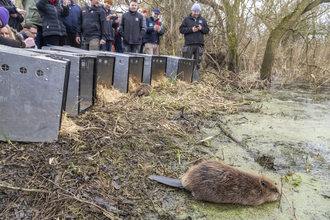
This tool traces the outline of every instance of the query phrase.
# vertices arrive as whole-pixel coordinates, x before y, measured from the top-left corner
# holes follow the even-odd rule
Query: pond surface
[[[245,139],[248,148],[244,149],[224,135],[213,138],[209,147],[204,147],[212,154],[221,159],[226,163],[247,171],[255,173],[261,173],[269,177],[280,186],[282,177],[283,181],[283,189],[291,205],[294,209],[298,219],[330,219],[330,108],[329,93],[317,94],[303,90],[290,90],[273,88],[268,91],[258,91],[244,96],[259,98],[264,101],[251,103],[252,108],[261,108],[261,112],[255,113],[243,111],[239,114],[222,116],[221,120],[231,131],[233,136],[239,140]],[[267,203],[257,207],[237,205],[216,204],[194,201],[187,204],[187,208],[178,214],[179,218],[204,219],[296,219],[286,199],[282,197],[279,209],[279,202]],[[202,139],[220,133],[220,129],[212,128],[205,128]],[[259,161],[274,162],[265,166]]]

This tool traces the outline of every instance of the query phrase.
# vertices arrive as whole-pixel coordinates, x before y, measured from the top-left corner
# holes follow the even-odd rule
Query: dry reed
[[[114,87],[106,83],[98,83],[97,86],[97,100],[96,104],[99,106],[104,106],[110,103],[117,101],[123,95],[119,91],[113,88]]]
[[[60,134],[63,136],[71,136],[73,134],[77,134],[80,130],[84,129],[83,128],[75,124],[75,122],[73,122],[73,120],[67,117],[67,113],[65,112],[63,112],[62,116],[62,120]]]

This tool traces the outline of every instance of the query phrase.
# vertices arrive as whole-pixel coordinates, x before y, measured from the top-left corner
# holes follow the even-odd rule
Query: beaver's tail
[[[182,183],[182,181],[180,180],[167,177],[161,176],[156,176],[153,175],[149,176],[149,178],[166,185],[182,189],[184,189]]]

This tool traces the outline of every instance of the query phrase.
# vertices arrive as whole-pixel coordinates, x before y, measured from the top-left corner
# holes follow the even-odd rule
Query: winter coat
[[[69,15],[69,7],[65,5],[62,9],[60,6],[56,6],[49,2],[49,0],[37,0],[37,1],[36,5],[39,11],[39,13],[42,19],[43,37],[56,35],[57,36],[67,36],[66,29],[62,21],[62,17],[65,17]]]
[[[123,44],[127,44],[137,45],[142,44],[143,35],[144,37],[146,30],[146,25],[144,16],[136,11],[132,12],[129,8],[129,11],[123,14],[120,21],[119,27],[119,31],[121,35],[123,38]]]
[[[114,35],[114,30],[112,29],[115,29],[119,26],[118,25],[115,21],[112,20],[108,21],[106,20],[107,27],[107,31],[106,40],[110,40],[110,41],[114,40],[115,34]],[[106,14],[106,18],[108,15],[112,15],[112,14],[111,10],[106,10],[102,5],[102,7],[104,10]]]
[[[208,34],[209,32],[209,28],[205,19],[200,15],[196,18],[193,17],[191,13],[189,16],[188,16],[183,20],[181,25],[179,29],[181,34],[184,34],[185,41],[185,45],[192,45],[197,44],[204,45],[204,34]],[[200,25],[202,26],[202,29],[196,32],[193,32],[192,28],[195,26],[197,26]]]
[[[63,17],[62,20],[66,28],[67,33],[76,33],[77,24],[78,20],[78,17],[80,13],[80,9],[79,5],[71,1],[71,4],[68,5],[69,9],[69,14],[67,17]],[[63,8],[63,0],[61,0],[61,4]]]
[[[104,10],[101,6],[95,7],[90,7],[90,6],[86,4],[86,6],[82,7],[79,14],[76,32],[76,37],[80,37],[81,33],[84,38],[84,40],[100,39],[106,40],[107,31],[107,27],[105,11]]]
[[[25,48],[26,45],[25,44],[23,41],[11,39],[0,36],[0,45],[4,45],[18,48]]]
[[[160,22],[161,30],[158,34],[158,32],[154,30],[154,27],[159,19],[155,20],[154,19],[153,17],[150,17],[146,19],[146,23],[147,29],[143,39],[143,43],[148,43],[157,44],[158,46],[159,42],[159,37],[163,35],[164,35],[164,31],[162,27],[162,25]]]
[[[22,0],[22,4],[24,9],[26,12],[24,15],[25,17],[25,23],[31,23],[40,26],[42,26],[42,22],[41,17],[36,6],[36,0]]]
[[[24,20],[23,16],[16,11],[16,6],[9,0],[0,0],[0,7],[2,7],[6,8],[9,12],[9,14],[16,14],[17,17],[15,18],[11,16],[9,18],[8,25],[18,31],[21,31],[23,28],[21,24]]]

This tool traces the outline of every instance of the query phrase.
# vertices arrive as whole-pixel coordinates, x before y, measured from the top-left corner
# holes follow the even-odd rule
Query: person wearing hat
[[[159,55],[159,44],[160,36],[164,35],[164,30],[163,30],[161,22],[159,20],[160,10],[157,8],[155,8],[152,13],[152,16],[146,19],[147,29],[146,34],[143,39],[143,43],[145,44],[145,50],[146,54],[155,55]]]
[[[115,29],[118,27],[118,21],[114,15],[113,17],[113,14],[110,9],[113,3],[113,0],[104,0],[103,10],[104,8],[106,15],[107,31],[106,39],[106,43],[100,46],[100,50],[105,51],[111,51],[112,47],[112,41],[113,41],[115,37],[114,30]],[[117,22],[115,21],[117,20]]]
[[[19,13],[20,9],[17,9],[15,5],[13,4],[11,0],[1,0],[0,3],[0,7],[4,7],[5,8],[9,11],[10,15],[8,23],[9,26],[19,32],[19,30],[20,32],[23,28],[21,24],[24,20],[23,16],[21,15],[25,12],[24,10]]]
[[[192,81],[196,81],[199,82],[199,72],[200,64],[202,60],[202,56],[204,51],[204,35],[209,33],[209,28],[205,19],[200,15],[201,7],[199,4],[194,4],[191,9],[191,14],[184,19],[179,29],[181,34],[184,34],[185,44],[182,50],[183,57],[191,59],[194,54],[195,64],[195,68]]]
[[[1,36],[0,37],[0,45],[4,45],[14,47],[21,48],[30,47],[34,45],[34,41],[33,38],[28,38],[24,41],[17,40],[11,39]],[[6,26],[8,22],[9,18],[9,12],[6,8],[2,7],[0,7],[0,28],[2,28]]]
[[[146,30],[146,26],[145,19],[143,15],[137,12],[138,8],[138,5],[137,0],[131,0],[130,3],[129,11],[123,14],[120,21],[119,27],[119,31],[121,35],[123,38],[123,48],[124,52],[128,52],[139,53],[142,42],[143,37],[145,34]]]
[[[69,15],[65,17],[62,18],[62,21],[66,28],[67,35],[65,41],[66,39],[66,45],[69,45],[73,47],[79,48],[82,46],[76,42],[76,30],[78,19],[80,12],[80,8],[78,4],[77,4],[72,0],[60,0],[61,2],[62,8],[63,6],[64,1],[66,1],[68,6],[69,6]]]

